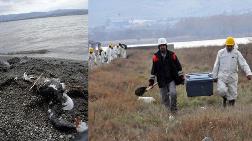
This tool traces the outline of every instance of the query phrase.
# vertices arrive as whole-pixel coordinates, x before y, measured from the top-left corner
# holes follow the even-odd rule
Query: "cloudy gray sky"
[[[25,13],[34,12],[41,12],[54,10],[61,9],[87,9],[88,7],[88,0],[0,0],[0,15],[13,14]]]
[[[173,17],[177,18],[182,17],[191,17],[208,16],[222,14],[227,14],[231,15],[244,13],[252,11],[252,0],[89,0],[89,24],[92,26],[105,24],[108,19],[144,19],[151,20],[160,19],[168,17]]]

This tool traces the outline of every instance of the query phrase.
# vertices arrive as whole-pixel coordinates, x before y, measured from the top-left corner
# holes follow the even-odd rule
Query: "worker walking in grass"
[[[176,85],[181,84],[184,82],[184,77],[182,71],[182,67],[177,57],[174,52],[169,51],[167,48],[167,42],[165,38],[159,38],[158,41],[158,51],[154,54],[152,59],[153,61],[151,72],[151,75],[149,81],[149,86],[153,86],[154,84],[155,79],[157,80],[159,88],[160,88],[160,93],[162,102],[172,113],[176,113],[177,109],[177,100]]]
[[[120,53],[120,57],[123,58],[127,58],[127,50],[126,52],[127,48],[127,45],[120,43],[119,42]]]
[[[113,55],[113,59],[119,58],[118,57],[118,49],[116,45],[113,45],[113,51],[114,51]]]
[[[107,63],[110,63],[114,58],[114,53],[113,46],[114,45],[110,44],[108,49],[107,50],[107,55],[108,59]]]
[[[106,53],[100,46],[99,51],[99,57],[101,62],[99,63],[103,64],[107,62],[107,61],[106,57],[107,59]]]
[[[247,77],[248,80],[252,80],[251,79],[252,74],[249,66],[244,58],[240,52],[235,47],[234,49],[235,43],[234,38],[232,37],[228,37],[225,44],[225,48],[219,50],[216,59],[213,70],[213,77],[215,81],[216,83],[217,81],[217,89],[218,95],[222,96],[223,100],[223,106],[226,107],[226,103],[228,100],[228,104],[232,106],[235,105],[235,99],[236,101],[238,95],[237,93],[238,73],[238,64],[245,73]]]
[[[121,50],[119,46],[120,45],[116,45],[117,51],[117,58],[121,58]]]
[[[90,69],[93,69],[95,64],[97,63],[94,61],[96,61],[96,57],[94,53],[94,49],[93,48],[89,48],[89,64],[88,64]]]
[[[95,57],[95,65],[98,66],[101,64],[101,60],[98,47],[96,47],[94,51]]]

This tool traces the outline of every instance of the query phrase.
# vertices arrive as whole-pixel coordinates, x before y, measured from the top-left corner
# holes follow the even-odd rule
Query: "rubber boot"
[[[178,109],[177,108],[177,95],[173,95],[172,97],[171,95],[171,105],[170,109],[173,114],[177,114],[176,113]]]
[[[229,100],[229,106],[234,106],[235,104],[235,100],[233,99],[234,100]]]
[[[223,106],[225,109],[226,105],[227,99],[225,95],[223,98],[222,96],[223,100]]]

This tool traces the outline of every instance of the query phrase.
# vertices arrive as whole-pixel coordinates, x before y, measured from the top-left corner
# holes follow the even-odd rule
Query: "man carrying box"
[[[172,113],[176,113],[177,109],[177,102],[176,85],[182,84],[184,81],[184,77],[182,71],[182,67],[177,57],[174,52],[169,51],[167,48],[167,42],[165,38],[159,38],[158,41],[158,52],[154,54],[152,59],[153,63],[151,71],[151,76],[149,80],[149,86],[153,86],[155,78],[157,79],[158,85],[160,89],[160,93],[162,102],[166,107],[166,108],[170,109]]]

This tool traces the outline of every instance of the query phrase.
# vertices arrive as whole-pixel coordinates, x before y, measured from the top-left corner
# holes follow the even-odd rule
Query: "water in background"
[[[7,22],[0,22],[0,54],[23,52],[23,51],[27,52],[22,56],[45,57],[62,58],[66,59],[83,60],[87,60],[88,56],[88,15],[77,15],[75,16],[70,16],[54,17],[35,19]],[[47,52],[36,54],[38,53],[26,53],[32,51],[37,51],[42,50]]]

